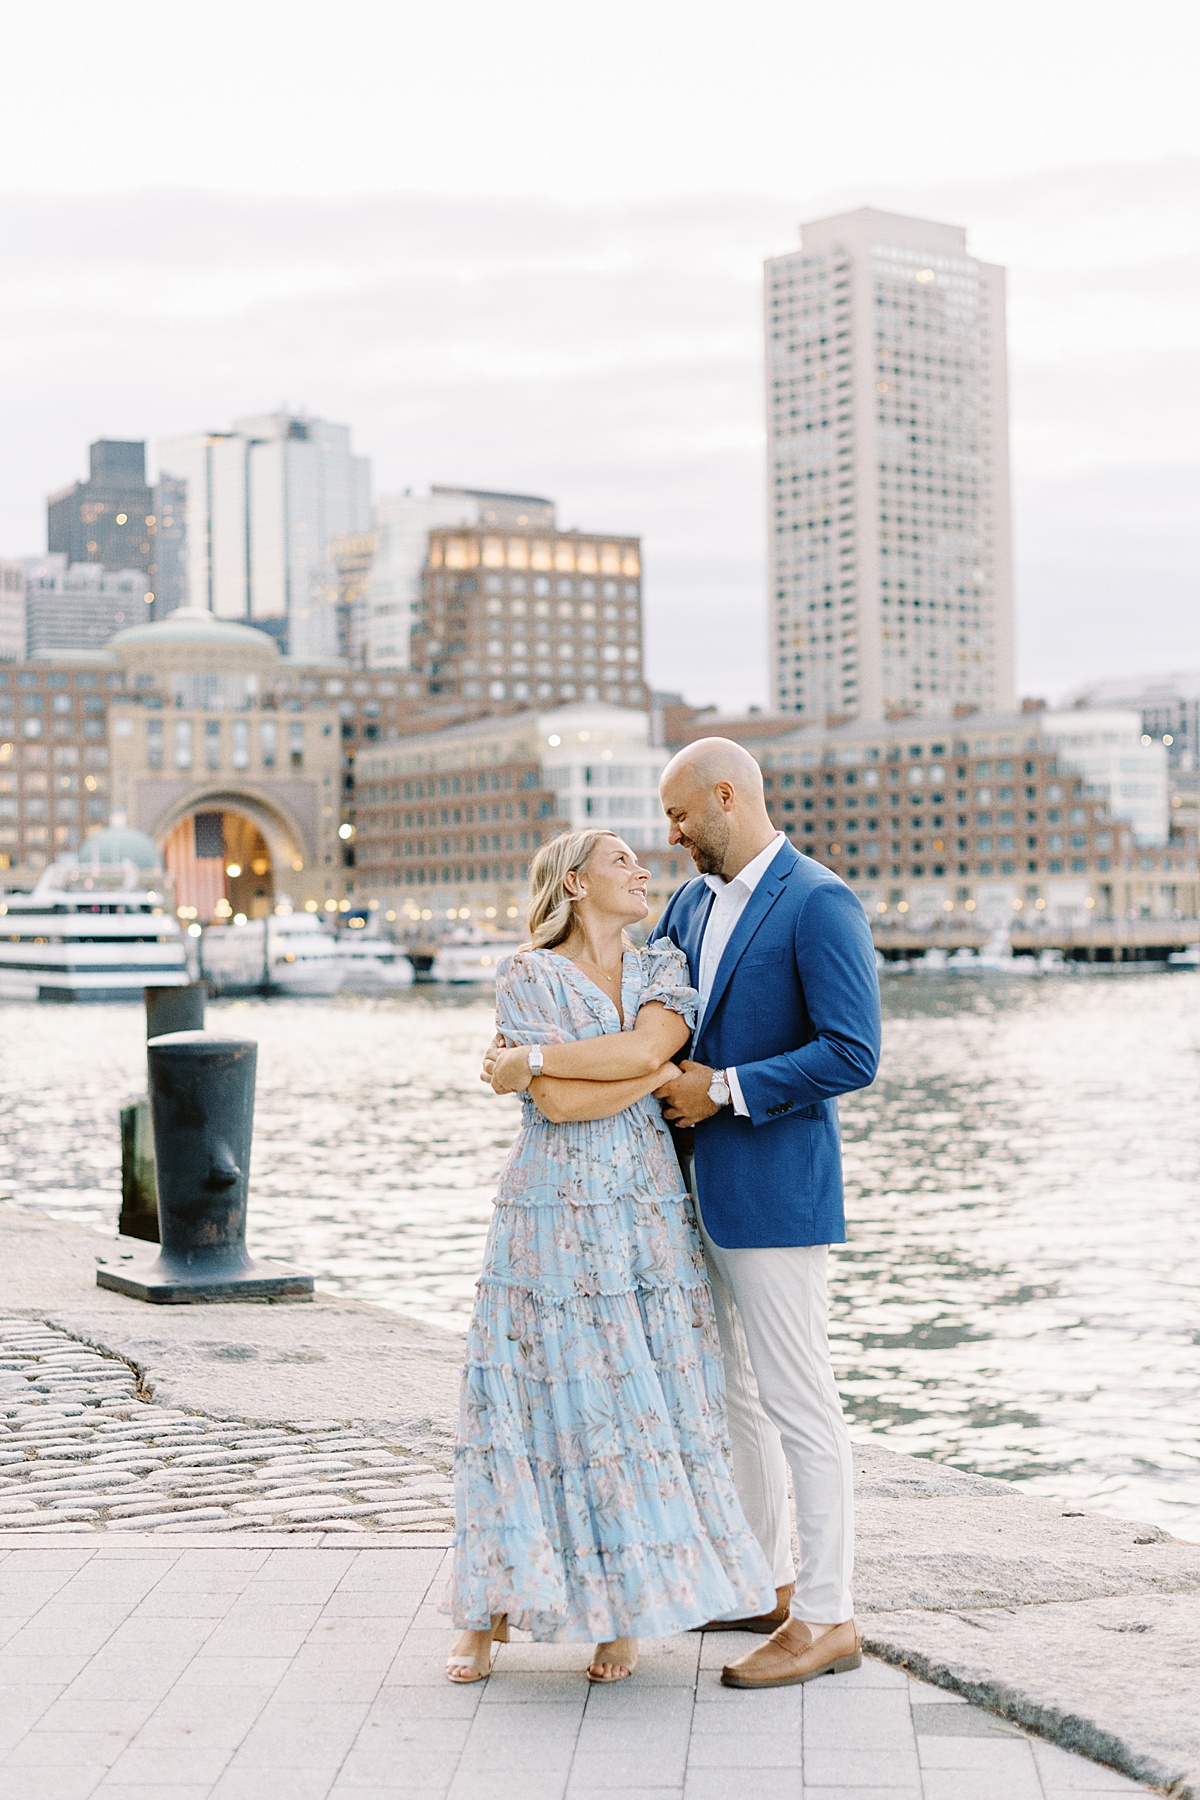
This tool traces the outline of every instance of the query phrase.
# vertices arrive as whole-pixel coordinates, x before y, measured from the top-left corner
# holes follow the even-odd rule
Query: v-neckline
[[[605,1003],[617,1014],[619,1030],[625,1031],[627,1011],[625,1000],[627,958],[635,952],[627,949],[622,951],[621,964],[621,996],[620,1003],[615,1002],[611,996],[571,958],[559,951],[553,949],[549,952],[571,967],[579,979],[600,996]]]

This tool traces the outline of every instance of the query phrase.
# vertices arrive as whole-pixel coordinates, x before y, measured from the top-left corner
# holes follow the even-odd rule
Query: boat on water
[[[514,935],[486,934],[482,932],[459,931],[442,940],[439,945],[429,973],[431,980],[438,983],[457,984],[471,983],[494,985],[499,964],[520,947],[521,939]]]
[[[110,827],[90,838],[78,856],[63,857],[46,868],[31,892],[0,894],[0,993],[1,997],[63,1002],[139,1000],[145,986],[185,986],[189,980],[184,938],[171,909],[168,882],[153,841],[142,832]]]
[[[253,993],[325,997],[340,991],[348,967],[333,933],[325,929],[316,914],[298,911],[275,913],[266,918],[206,927],[200,942],[200,973],[214,996]]]
[[[347,928],[339,933],[336,942],[337,952],[344,965],[343,992],[374,993],[409,987],[415,979],[414,965],[401,948],[368,923],[351,920]]]

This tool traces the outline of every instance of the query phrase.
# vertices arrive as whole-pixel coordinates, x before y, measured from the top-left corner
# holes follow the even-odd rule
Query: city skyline
[[[1131,619],[1148,667],[1200,666],[1194,505],[1200,127],[1189,82],[1200,15],[1164,0],[1153,34],[1130,32],[1119,4],[956,8],[941,0],[873,11],[870,31],[843,9],[767,0],[739,14],[708,0],[680,34],[668,9],[637,19],[637,56],[625,54],[627,1],[549,21],[544,0],[518,0],[505,27],[474,1],[428,17],[353,0],[333,33],[299,0],[282,35],[267,17],[214,0],[200,33],[192,0],[166,18],[131,0],[121,44],[78,4],[65,35],[35,9],[8,9],[0,44],[12,69],[10,191],[0,193],[0,224],[10,251],[0,319],[23,353],[5,383],[10,429],[0,444],[0,555],[37,553],[43,497],[77,472],[74,448],[100,436],[154,440],[251,410],[288,409],[351,422],[384,494],[442,482],[557,495],[564,524],[621,525],[646,545],[650,678],[733,709],[768,700],[760,333],[761,263],[794,245],[797,222],[867,205],[967,226],[974,256],[1009,269],[1019,688],[1052,696],[1123,671]],[[354,94],[332,134],[296,131],[297,116],[320,116],[332,92]],[[437,76],[451,60],[461,107],[450,118]],[[411,72],[403,107],[385,101],[396,66]],[[47,136],[39,112],[49,83],[62,128]],[[223,22],[246,54],[221,55]]]

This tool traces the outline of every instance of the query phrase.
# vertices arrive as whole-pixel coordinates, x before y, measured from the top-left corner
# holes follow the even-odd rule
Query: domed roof
[[[147,834],[130,827],[111,826],[93,833],[85,841],[78,858],[80,867],[96,866],[117,867],[129,861],[139,870],[159,871],[162,867],[161,857],[153,841]]]
[[[236,648],[246,651],[254,651],[273,660],[278,657],[278,646],[266,632],[230,619],[219,618],[203,608],[187,606],[178,609],[161,621],[134,626],[117,633],[109,640],[107,648],[117,653],[135,649],[189,647]]]

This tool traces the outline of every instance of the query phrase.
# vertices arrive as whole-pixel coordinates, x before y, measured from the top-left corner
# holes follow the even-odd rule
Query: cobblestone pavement
[[[720,1663],[750,1645],[742,1636],[688,1636],[644,1643],[638,1674],[620,1687],[591,1689],[583,1676],[587,1646],[502,1646],[489,1682],[453,1689],[441,1673],[450,1633],[436,1607],[448,1573],[447,1552],[429,1547],[184,1544],[97,1538],[0,1550],[0,1800],[411,1800],[762,1800],[1018,1800],[1092,1800],[1147,1791],[1111,1771],[1033,1739],[959,1699],[869,1659],[860,1671],[802,1687],[749,1695],[719,1686]]]
[[[91,1529],[103,1532],[342,1531],[446,1532],[454,1520],[450,1484],[445,1472],[376,1437],[321,1421],[262,1429],[158,1407],[139,1400],[131,1367],[40,1323],[0,1318],[0,1531],[51,1534]]]

